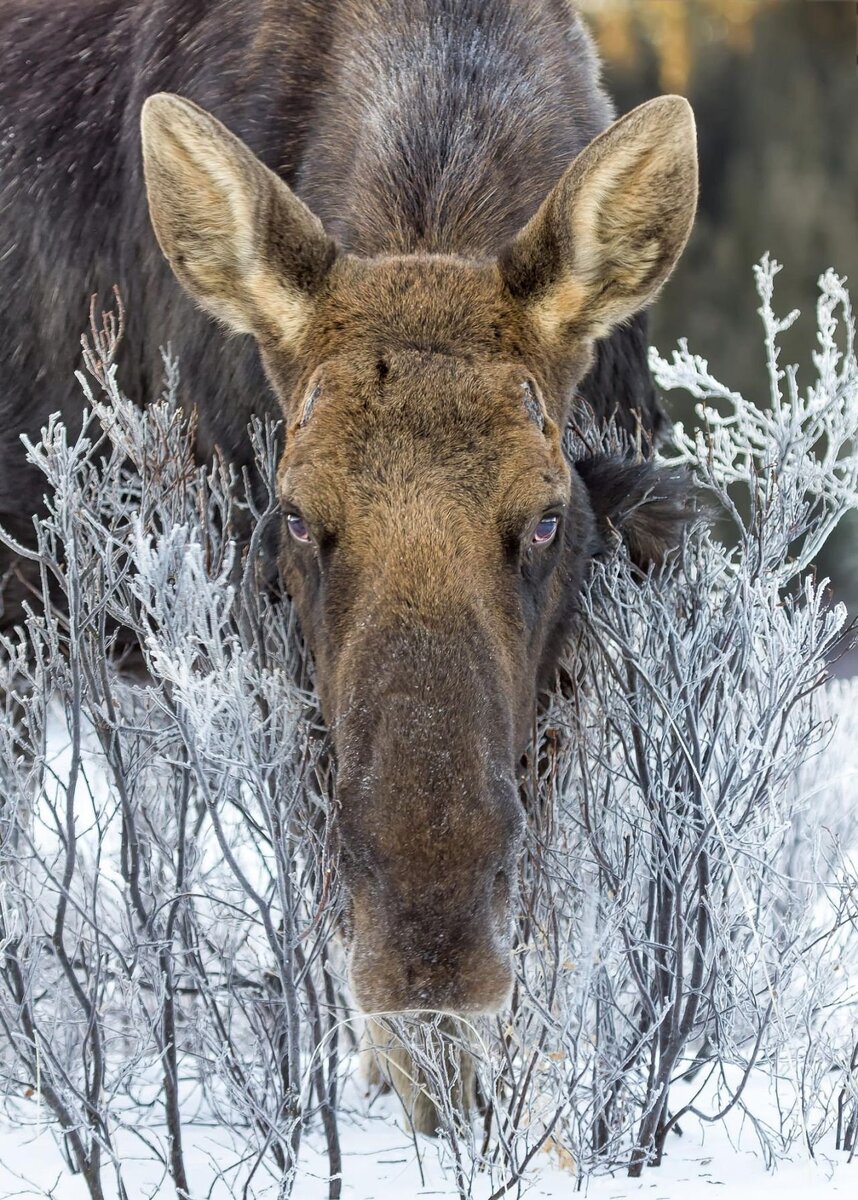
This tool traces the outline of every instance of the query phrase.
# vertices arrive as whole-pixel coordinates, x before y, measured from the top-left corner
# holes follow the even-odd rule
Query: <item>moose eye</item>
[[[286,522],[290,533],[295,541],[302,544],[308,544],[311,540],[311,535],[306,523],[300,515],[296,513],[289,513],[286,517]]]
[[[552,542],[556,534],[559,524],[559,517],[556,515],[550,515],[542,518],[535,528],[532,538],[532,544],[538,546],[545,546]]]

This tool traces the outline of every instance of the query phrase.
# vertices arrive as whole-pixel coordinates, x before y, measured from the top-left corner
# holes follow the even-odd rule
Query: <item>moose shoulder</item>
[[[352,990],[364,1011],[438,1010],[455,1014],[498,1011],[510,994],[515,867],[523,827],[514,767],[527,743],[538,689],[553,670],[588,563],[618,528],[641,568],[664,555],[682,519],[682,485],[650,464],[600,457],[567,462],[562,435],[577,404],[655,435],[661,418],[647,370],[640,313],[666,281],[688,237],[696,202],[695,134],[690,107],[678,96],[655,99],[612,124],[589,41],[574,14],[551,0],[403,0],[386,2],[102,3],[64,5],[65,45],[87,47],[94,26],[82,14],[102,8],[135,50],[127,64],[93,87],[89,68],[59,48],[59,17],[46,8],[39,28],[16,2],[1,9],[18,35],[2,53],[21,72],[21,55],[55,55],[63,100],[48,118],[43,96],[4,152],[5,270],[27,298],[20,311],[2,294],[4,405],[10,408],[0,451],[0,521],[36,510],[37,494],[16,441],[55,407],[75,421],[74,397],[51,362],[59,328],[75,329],[88,292],[120,282],[131,314],[125,371],[145,391],[157,343],[172,340],[200,412],[203,447],[218,444],[239,461],[248,454],[243,432],[253,410],[279,406],[287,427],[280,471],[283,572],[315,660],[318,689],[337,755],[340,862],[350,904]],[[146,188],[156,239],[189,300],[166,274],[146,220],[135,125],[141,110]],[[34,264],[19,233],[30,220],[42,231]],[[6,130],[15,97],[7,69],[0,100]],[[243,338],[225,339],[205,314]],[[105,194],[84,181],[91,168]]]

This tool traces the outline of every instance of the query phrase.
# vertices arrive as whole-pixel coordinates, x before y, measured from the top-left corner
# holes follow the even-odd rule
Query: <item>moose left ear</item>
[[[643,104],[609,127],[580,153],[527,224],[501,253],[498,266],[508,292],[524,306],[541,335],[551,344],[573,334],[586,340],[601,337],[652,300],[668,277],[690,234],[697,201],[697,167],[695,125],[690,105],[680,96],[664,96]]]
[[[319,291],[336,256],[336,248],[320,222],[287,185],[213,116],[183,97],[162,93],[148,97],[143,107],[141,121],[145,176],[151,218],[158,241],[178,280],[203,308],[236,331],[278,338],[284,347],[293,351],[305,333]]]
[[[643,572],[661,563],[670,551],[680,544],[683,532],[693,515],[691,483],[684,472],[670,468],[659,467],[650,462],[633,462],[606,453],[575,462],[574,468],[587,488],[603,549],[620,540],[626,544],[633,563]]]

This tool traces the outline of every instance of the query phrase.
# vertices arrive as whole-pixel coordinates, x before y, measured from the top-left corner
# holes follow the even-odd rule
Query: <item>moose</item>
[[[91,295],[119,284],[128,309],[123,388],[141,402],[156,390],[161,344],[172,343],[197,420],[200,455],[219,449],[239,466],[251,459],[247,426],[254,413],[282,417],[280,570],[309,647],[337,767],[336,837],[348,911],[350,988],[363,1013],[497,1013],[510,998],[516,869],[525,821],[516,778],[540,693],[551,681],[590,563],[621,537],[639,569],[660,561],[675,543],[688,507],[683,483],[647,454],[665,424],[647,367],[644,310],[668,278],[691,232],[697,193],[695,134],[691,108],[681,97],[658,97],[615,121],[586,28],[565,0],[114,0],[0,0],[0,325],[0,524],[24,540],[40,505],[40,483],[21,446],[57,410],[72,430],[82,419],[74,343]],[[586,416],[633,432],[643,448],[634,458],[593,451],[572,462],[563,447],[568,421]],[[27,565],[0,548],[1,625],[15,623],[31,584]],[[431,1113],[412,1119],[430,1130]]]

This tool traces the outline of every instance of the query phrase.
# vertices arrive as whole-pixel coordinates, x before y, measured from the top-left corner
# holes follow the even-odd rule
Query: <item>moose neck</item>
[[[346,250],[365,255],[424,253],[491,255],[523,225],[578,152],[612,121],[612,105],[597,82],[598,72],[590,37],[566,0],[325,0],[151,0],[131,10],[136,57],[146,64],[129,110],[135,129],[142,97],[155,90],[178,91],[213,112],[296,190]]]
[[[307,146],[297,189],[347,250],[367,255],[422,252],[479,256],[495,252],[528,218],[574,156],[610,119],[610,107],[602,92],[582,84],[582,56],[588,64],[592,53],[588,37],[564,3],[537,4],[523,0],[379,0],[372,4],[345,3],[336,7],[325,89],[318,114],[318,132]]]

